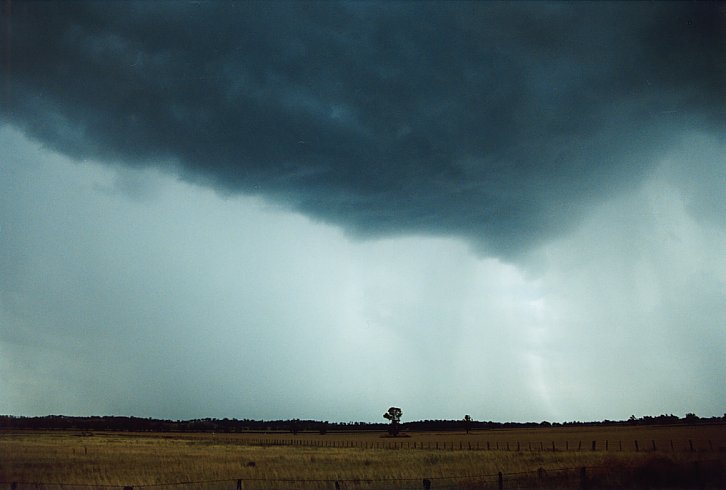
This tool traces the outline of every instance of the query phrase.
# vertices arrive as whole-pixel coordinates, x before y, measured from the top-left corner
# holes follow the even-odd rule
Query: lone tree
[[[395,407],[390,407],[387,412],[382,416],[390,421],[390,425],[388,429],[389,434],[393,436],[397,436],[400,431],[400,419],[402,415],[402,409]]]
[[[464,425],[466,432],[466,434],[469,434],[471,426],[472,420],[471,416],[467,414],[466,416],[465,414],[463,421],[464,421]]]

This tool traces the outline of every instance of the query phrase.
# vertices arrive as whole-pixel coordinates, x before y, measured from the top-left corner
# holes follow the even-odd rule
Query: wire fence
[[[276,478],[272,477],[183,481],[138,485],[110,485],[61,482],[38,482],[32,481],[0,482],[0,490],[79,490],[100,489],[137,490],[152,489],[243,490],[331,490],[408,489],[412,490],[475,489],[577,489],[587,490],[625,488],[683,488],[716,489],[726,488],[726,473],[723,460],[704,460],[683,465],[669,463],[656,459],[653,464],[635,467],[605,465],[569,468],[542,468],[532,471],[508,473],[437,476],[424,476],[417,478],[372,478],[336,479]]]
[[[461,440],[453,441],[413,441],[389,440],[383,441],[292,438],[258,438],[247,439],[241,444],[264,447],[275,446],[290,446],[332,448],[391,449],[493,451],[539,452],[544,451],[579,451],[624,451],[647,452],[651,451],[680,452],[726,452],[726,441],[715,441],[710,439],[666,440],[662,439],[602,440],[566,440],[534,441],[530,440],[490,441],[486,440],[468,441]]]

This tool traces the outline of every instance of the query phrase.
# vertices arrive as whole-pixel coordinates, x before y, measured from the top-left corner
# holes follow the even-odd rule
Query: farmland
[[[235,488],[238,479],[245,488],[335,488],[336,480],[342,488],[421,488],[423,479],[430,479],[433,488],[497,488],[499,472],[507,476],[506,487],[578,488],[583,467],[593,482],[606,486],[637,486],[648,478],[668,477],[663,485],[719,487],[724,485],[723,470],[726,460],[726,425],[611,427],[568,427],[457,432],[410,432],[393,439],[380,432],[280,433],[158,433],[55,431],[4,431],[0,436],[0,488],[9,488],[14,481],[17,488],[57,488],[50,484],[102,486],[106,488],[132,486],[137,488],[176,484],[176,488]]]

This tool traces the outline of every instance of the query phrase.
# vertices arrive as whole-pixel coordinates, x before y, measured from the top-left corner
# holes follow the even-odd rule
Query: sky
[[[472,418],[499,421],[587,421],[662,414],[720,416],[726,412],[726,52],[726,10],[718,3],[278,2],[3,2],[0,104],[0,414],[127,415],[175,419],[212,417],[382,422],[388,406],[401,406],[405,420]]]

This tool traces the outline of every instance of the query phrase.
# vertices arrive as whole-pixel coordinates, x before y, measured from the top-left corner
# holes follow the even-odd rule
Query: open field
[[[492,430],[471,433],[409,433],[408,437],[388,438],[379,433],[277,434],[249,433],[220,434],[75,432],[71,431],[18,431],[0,432],[0,490],[10,487],[11,482],[18,482],[17,488],[61,488],[50,484],[64,483],[63,489],[73,488],[71,484],[109,488],[166,486],[170,488],[235,488],[238,479],[244,488],[334,488],[337,480],[341,488],[422,488],[423,478],[431,480],[433,488],[498,488],[498,472],[504,473],[504,488],[578,488],[582,483],[583,466],[591,488],[656,486],[726,488],[723,472],[726,465],[726,425],[643,427],[598,427]]]

